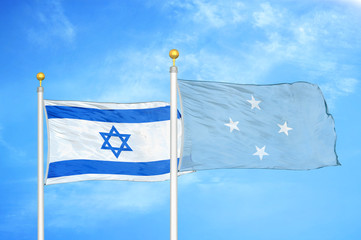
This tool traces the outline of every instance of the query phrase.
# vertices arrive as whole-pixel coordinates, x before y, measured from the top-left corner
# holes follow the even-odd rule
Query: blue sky
[[[359,173],[361,166],[361,107],[360,83],[361,77],[361,0],[251,1],[226,0],[222,1],[189,0],[153,1],[19,1],[0,1],[0,24],[2,35],[0,39],[0,61],[2,78],[0,85],[0,239],[36,239],[37,223],[37,86],[36,73],[43,71],[47,77],[43,83],[46,99],[121,102],[169,101],[169,67],[172,63],[167,52],[176,47],[181,54],[177,62],[181,79],[264,84],[301,81],[316,83],[321,87],[336,124],[338,156],[342,166],[309,171],[253,170],[217,170],[197,172],[179,178],[179,239],[268,239],[325,239],[361,239],[361,177]],[[95,181],[54,185],[45,187],[45,239],[169,239],[169,182],[145,183]]]

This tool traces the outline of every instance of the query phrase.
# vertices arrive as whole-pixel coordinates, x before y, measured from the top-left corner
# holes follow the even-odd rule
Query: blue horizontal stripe
[[[82,160],[69,160],[50,163],[49,167],[48,178],[52,178],[70,176],[74,175],[89,174],[111,174],[126,175],[145,176],[149,176],[165,174],[170,172],[170,160],[163,160],[151,162],[118,162],[110,161],[88,160],[80,159]]]
[[[170,120],[170,106],[159,107],[155,108],[141,109],[104,109],[84,108],[80,107],[60,106],[46,106],[46,108],[48,119],[57,118],[79,119],[84,120],[104,122],[127,123],[141,123],[150,122],[165,121]],[[180,114],[178,111],[178,118],[180,118]]]

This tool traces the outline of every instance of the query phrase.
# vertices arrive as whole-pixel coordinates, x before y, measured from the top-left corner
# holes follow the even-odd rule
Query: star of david
[[[110,150],[111,150],[117,159],[122,151],[133,151],[127,143],[128,139],[130,138],[131,134],[120,134],[114,126],[113,125],[109,133],[103,132],[99,132],[102,137],[104,140],[104,142],[101,148],[101,149]],[[122,145],[121,143],[120,147],[115,147],[111,145],[109,141],[111,138],[112,137],[117,137],[122,141]]]

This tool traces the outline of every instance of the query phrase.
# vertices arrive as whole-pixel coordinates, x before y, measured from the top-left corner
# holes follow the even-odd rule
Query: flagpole
[[[170,150],[170,240],[178,240],[178,216],[177,185],[177,178],[178,174],[177,159],[177,74],[178,70],[175,64],[175,59],[179,56],[179,52],[175,49],[173,49],[169,52],[169,56],[173,59],[173,66],[170,67],[170,79],[171,85],[170,89],[171,101],[170,127],[170,141],[171,145]]]
[[[45,75],[41,72],[39,72],[36,77],[40,82],[40,86],[37,88],[38,102],[38,240],[44,240],[44,181],[44,164],[43,144],[44,140],[43,129],[43,94],[44,90],[41,84],[43,79],[45,79]]]

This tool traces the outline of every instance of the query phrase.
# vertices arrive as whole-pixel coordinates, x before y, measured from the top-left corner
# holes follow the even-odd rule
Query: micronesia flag
[[[306,170],[328,166],[339,165],[335,148],[336,136],[333,117],[328,113],[326,104],[321,91],[317,85],[304,82],[289,84],[263,85],[246,85],[226,83],[178,80],[183,105],[184,133],[184,146],[181,170],[199,170],[223,168],[252,168]]]
[[[160,102],[135,103],[131,104],[103,103],[72,101],[60,101],[44,100],[47,118],[48,134],[48,166],[45,184],[50,184],[89,180],[116,180],[139,181],[159,181],[169,179],[170,165],[170,107],[168,103]],[[178,120],[179,136],[181,140],[181,124]]]

